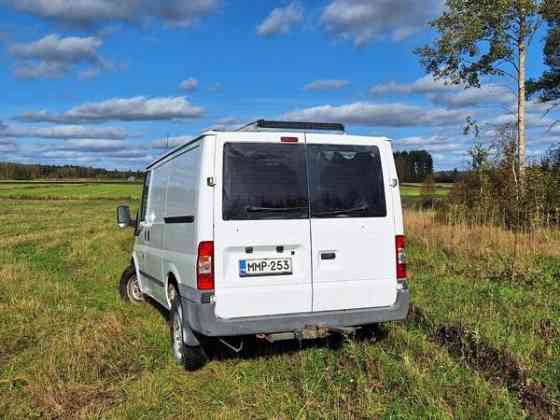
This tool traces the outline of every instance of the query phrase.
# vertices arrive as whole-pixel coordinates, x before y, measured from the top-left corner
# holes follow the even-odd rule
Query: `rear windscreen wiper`
[[[294,211],[307,210],[307,207],[285,207],[287,208],[279,207],[266,207],[248,206],[246,209],[247,212],[281,212]]]
[[[340,209],[329,211],[314,213],[311,215],[314,216],[320,217],[324,216],[328,216],[343,215],[355,213],[360,212],[364,212],[368,210],[370,208],[366,205],[358,207],[347,209]]]

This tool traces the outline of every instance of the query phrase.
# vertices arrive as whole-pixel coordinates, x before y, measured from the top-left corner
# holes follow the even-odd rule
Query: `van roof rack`
[[[269,129],[272,130],[287,130],[310,131],[330,131],[345,132],[345,125],[338,123],[305,122],[301,121],[274,121],[261,119],[250,123],[238,129],[237,131],[256,131]]]

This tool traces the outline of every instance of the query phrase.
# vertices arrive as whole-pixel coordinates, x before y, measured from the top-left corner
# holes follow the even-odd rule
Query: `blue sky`
[[[425,22],[441,13],[441,0],[322,0],[296,1],[200,0],[0,0],[0,88],[4,96],[0,108],[0,160],[34,163],[76,164],[112,168],[141,168],[164,151],[167,136],[174,146],[211,127],[230,128],[258,118],[282,118],[344,122],[351,133],[392,137],[396,149],[426,149],[433,153],[438,170],[465,166],[465,152],[474,140],[462,134],[465,119],[468,115],[480,121],[483,142],[491,142],[497,126],[512,119],[513,93],[504,80],[486,80],[482,89],[453,88],[426,76],[412,50],[430,41],[432,35]],[[528,154],[534,159],[560,140],[560,127],[549,128],[559,113],[545,114],[546,108],[533,102],[529,106]],[[544,70],[541,63],[542,37],[539,33],[532,47],[528,67],[529,76],[537,76]]]

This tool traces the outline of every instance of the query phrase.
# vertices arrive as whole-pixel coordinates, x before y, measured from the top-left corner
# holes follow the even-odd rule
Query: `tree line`
[[[412,183],[423,182],[428,177],[433,176],[433,159],[430,153],[424,150],[416,150],[412,151],[400,151],[394,153],[395,162],[400,182],[408,182]]]
[[[140,178],[143,176],[142,172],[129,170],[130,171],[113,170],[98,168],[73,165],[52,165],[30,164],[25,164],[10,162],[0,162],[0,180],[28,180],[47,179],[51,180],[72,179],[127,179],[130,177]]]

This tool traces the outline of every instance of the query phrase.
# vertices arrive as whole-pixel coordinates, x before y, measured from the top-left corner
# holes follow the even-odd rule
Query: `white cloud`
[[[485,119],[481,121],[481,125],[488,125],[492,127],[497,127],[502,126],[508,124],[516,124],[517,120],[516,114],[510,113],[505,113],[489,118]],[[536,114],[526,113],[526,122],[527,128],[549,128],[553,126],[554,120],[540,114]]]
[[[239,128],[245,124],[241,119],[232,116],[228,116],[220,119],[215,122],[212,126],[207,129],[212,130],[235,130]]]
[[[351,83],[347,80],[316,80],[306,85],[304,88],[305,91],[326,91],[339,90],[345,87]]]
[[[377,95],[399,94],[404,95],[416,94],[425,95],[435,103],[453,109],[473,107],[498,104],[513,105],[515,97],[511,90],[504,86],[491,83],[483,85],[479,88],[474,87],[468,88],[464,85],[450,84],[441,79],[434,79],[432,75],[427,75],[411,83],[400,83],[393,81],[377,85],[371,86],[369,90],[370,94]]]
[[[293,27],[293,26],[303,21],[304,17],[303,7],[298,2],[293,2],[283,8],[277,8],[273,9],[269,16],[257,27],[257,34],[260,36],[266,36],[266,37],[278,34],[287,34]]]
[[[190,91],[190,92],[198,90],[197,89],[199,84],[198,80],[193,78],[190,78],[185,80],[180,83],[180,89],[186,91]]]
[[[429,74],[411,83],[400,83],[393,81],[376,85],[370,87],[369,92],[374,95],[399,94],[435,94],[459,91],[465,88],[461,86],[447,83],[441,79],[435,80],[432,75]]]
[[[44,161],[63,164],[67,164],[85,162],[96,162],[103,167],[108,167],[111,161],[133,162],[135,167],[141,167],[155,158],[149,152],[149,148],[136,145],[133,146],[122,141],[108,141],[83,139],[81,140],[68,140],[59,146],[53,147],[47,146],[39,148],[36,147],[23,149],[17,154],[18,160],[31,162]]]
[[[63,38],[55,34],[50,34],[37,41],[25,44],[21,43],[15,44],[10,47],[11,54],[22,59],[39,59],[47,61],[54,61],[71,62],[76,63],[82,61],[97,62],[99,59],[97,53],[97,49],[102,45],[102,41],[95,37],[71,37]]]
[[[447,144],[449,141],[448,137],[438,136],[423,137],[419,136],[411,136],[413,137],[408,137],[401,139],[395,140],[395,144],[396,143],[403,146],[417,146],[438,145]]]
[[[23,79],[57,79],[61,78],[70,71],[70,66],[64,63],[52,62],[39,62],[35,64],[31,64],[17,65],[13,71],[16,78]]]
[[[62,37],[56,34],[50,34],[34,42],[12,44],[9,48],[9,52],[17,61],[14,71],[16,77],[29,79],[46,78],[59,78],[70,71],[79,64],[86,64],[92,66],[82,72],[98,72],[102,69],[109,69],[112,65],[98,56],[98,50],[103,44],[102,40],[96,37]]]
[[[437,16],[442,10],[442,0],[426,0],[422,1],[414,0],[333,0],[323,11],[321,17],[321,23],[325,29],[338,37],[353,40],[357,46],[363,46],[374,40],[388,38],[394,41],[400,41],[425,28],[427,21]]]
[[[463,111],[446,110],[439,108],[428,108],[399,103],[377,104],[366,102],[359,102],[340,106],[327,105],[309,108],[289,113],[284,116],[289,120],[301,120],[321,122],[339,122],[364,126],[397,127],[438,126],[447,126],[461,124],[465,121],[466,115]]]
[[[0,153],[13,153],[17,151],[18,149],[17,145],[15,141],[11,140],[0,139]],[[3,161],[6,158],[4,157]]]
[[[124,22],[140,22],[150,19],[158,19],[170,25],[188,27],[198,20],[211,14],[221,6],[223,0],[1,0],[2,3],[6,4],[19,11],[24,12],[43,18],[56,20],[75,25],[90,26],[95,24],[119,21]]]
[[[142,150],[128,150],[109,152],[102,154],[91,152],[86,152],[74,150],[51,150],[33,154],[36,160],[38,158],[62,161],[66,164],[73,162],[102,162],[106,164],[108,160],[131,160],[145,162],[152,160],[153,156]]]
[[[482,106],[495,106],[495,103],[514,106],[515,96],[511,90],[503,86],[492,84],[487,85],[483,85],[479,88],[469,88],[461,91],[454,95],[437,95],[432,98],[434,103],[447,106],[449,108],[462,108]]]
[[[182,145],[190,141],[195,137],[192,136],[178,136],[174,137],[164,138],[152,141],[151,146],[152,148],[162,150],[171,149],[178,146]]]
[[[464,141],[460,141],[456,138],[452,138],[440,136],[430,136],[428,137],[414,136],[396,140],[394,142],[395,147],[400,150],[416,150],[420,149],[435,153],[450,152],[463,152],[465,149]]]
[[[537,100],[531,100],[527,102],[527,112],[534,113],[538,113],[545,114],[559,110],[558,105],[553,102],[544,103]]]
[[[205,112],[204,108],[193,106],[185,97],[163,97],[149,98],[142,96],[128,98],[115,98],[101,102],[86,103],[60,114],[54,114],[47,111],[29,112],[23,114],[18,117],[19,120],[29,122],[46,122],[62,124],[99,123],[110,121],[148,121],[181,120],[197,118],[201,117]]]
[[[61,147],[52,150],[66,150],[86,152],[97,153],[120,151],[126,150],[128,147],[127,143],[123,141],[119,141],[99,139],[77,139],[65,141]]]
[[[8,138],[31,138],[54,139],[101,139],[118,140],[127,138],[127,134],[125,130],[118,128],[96,128],[73,125],[63,126],[41,127],[11,126],[2,124],[0,127],[0,136]]]

